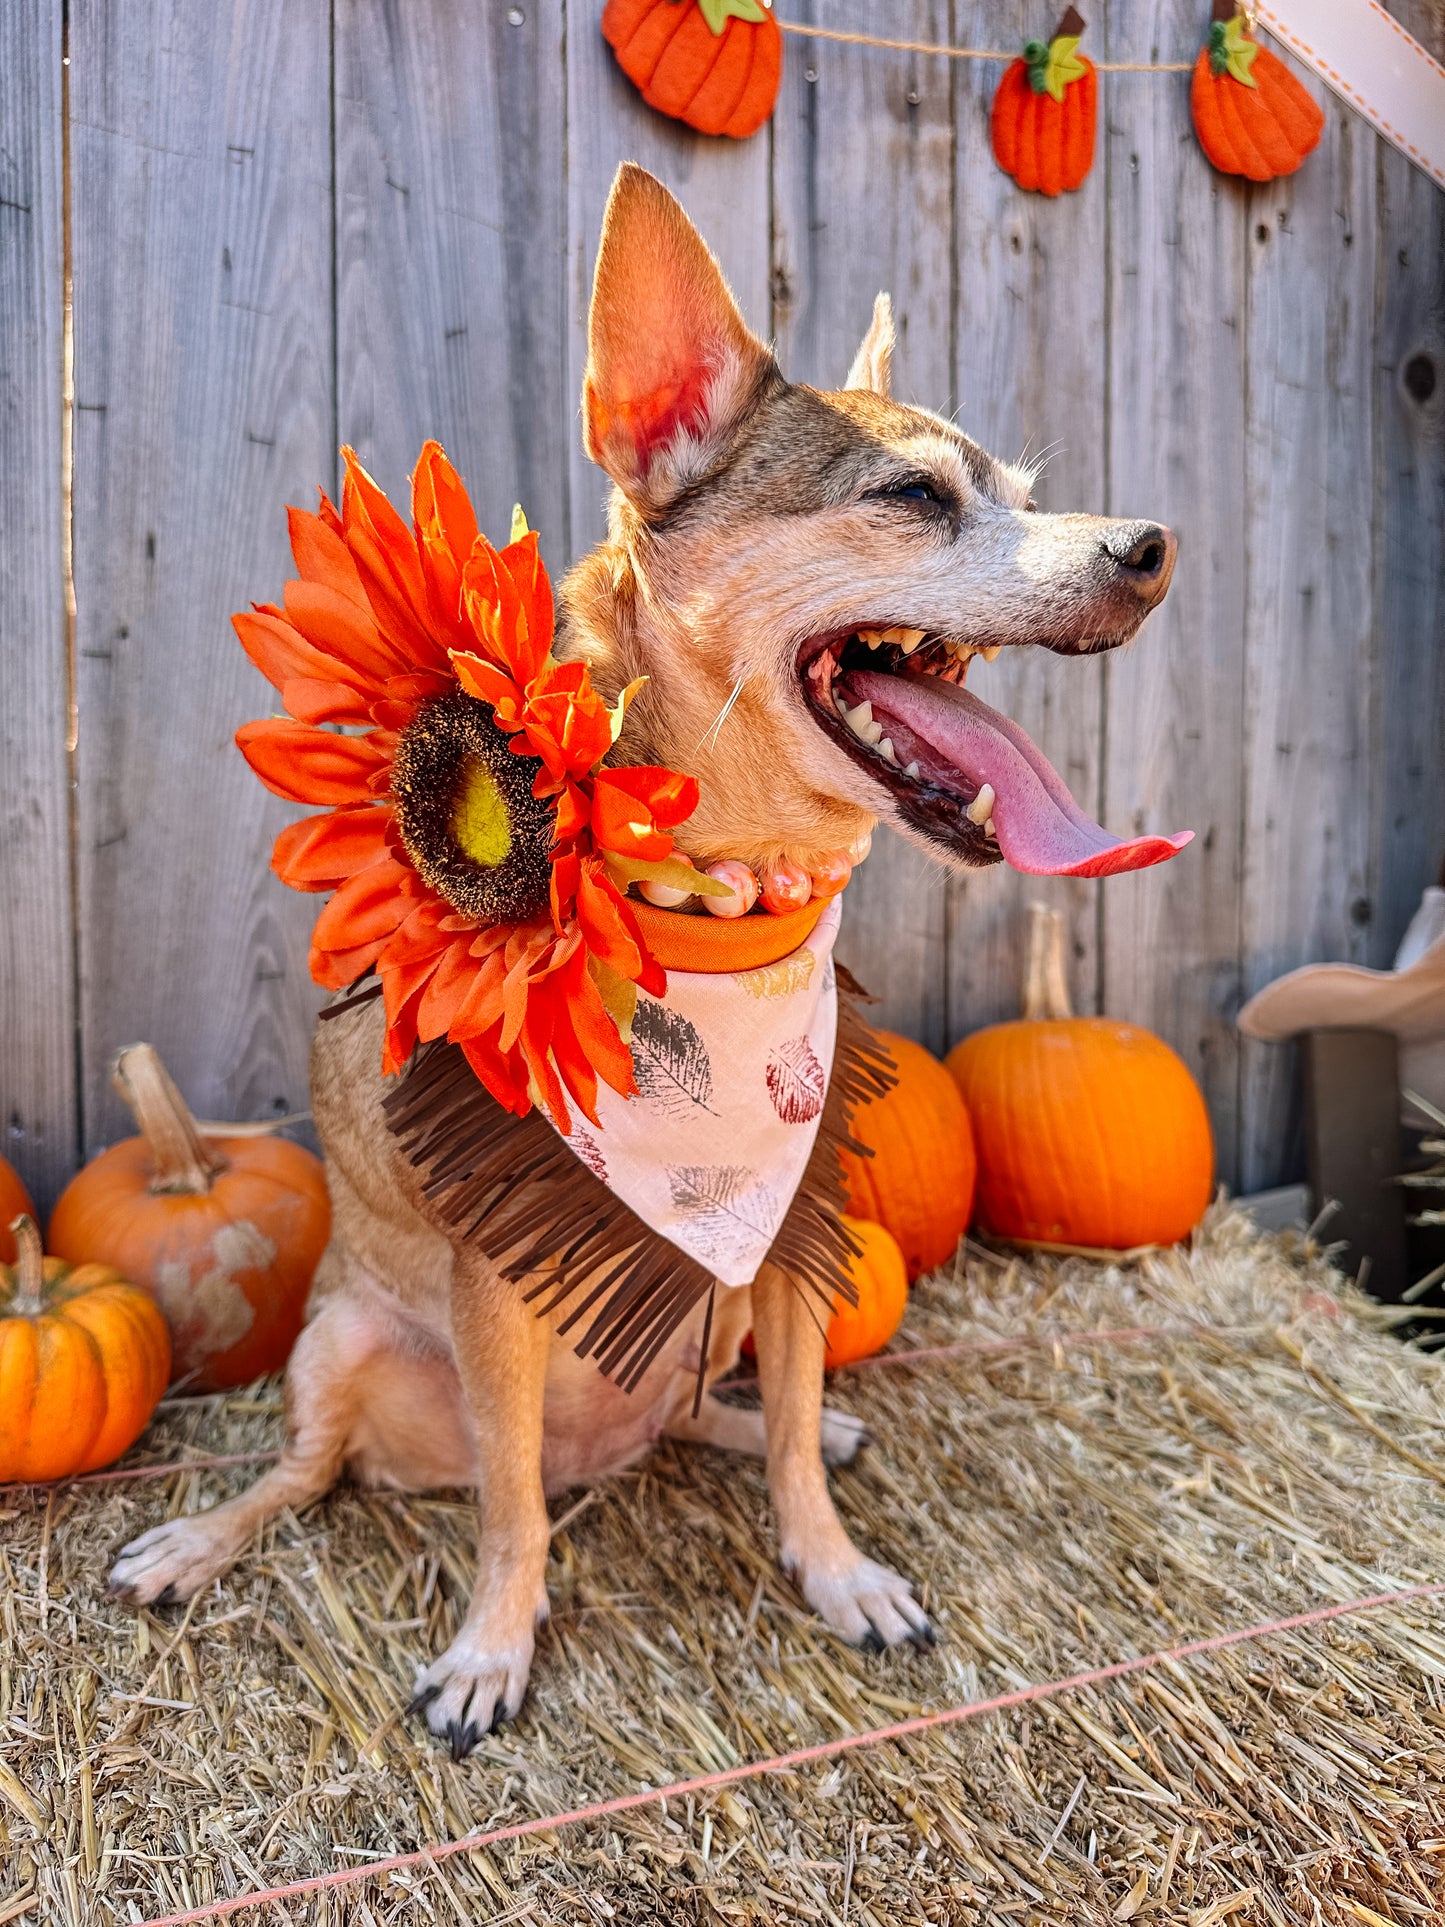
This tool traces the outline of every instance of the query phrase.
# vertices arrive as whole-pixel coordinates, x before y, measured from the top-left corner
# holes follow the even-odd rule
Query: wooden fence
[[[613,168],[633,156],[669,180],[714,243],[753,325],[775,336],[787,371],[826,386],[840,381],[881,286],[898,304],[898,390],[946,411],[1001,454],[1054,443],[1043,504],[1165,518],[1182,538],[1174,591],[1127,656],[1078,665],[1029,654],[989,669],[987,693],[1035,735],[1080,795],[1116,830],[1196,828],[1188,855],[1160,871],[1046,892],[1068,911],[1077,1002],[1155,1026],[1203,1077],[1226,1178],[1253,1187],[1290,1173],[1299,1160],[1289,1053],[1241,1045],[1231,1021],[1244,995],[1289,965],[1321,956],[1385,963],[1444,843],[1445,197],[1330,97],[1322,145],[1294,179],[1253,189],[1213,174],[1193,141],[1184,74],[1107,75],[1096,163],[1084,189],[1053,204],[1015,189],[988,152],[994,65],[792,38],[773,124],[745,145],[696,138],[646,110],[600,38],[595,0],[0,0],[0,787],[5,885],[0,927],[3,1147],[44,1197],[123,1124],[107,1076],[117,1046],[151,1038],[202,1115],[250,1117],[303,1106],[313,993],[304,961],[315,906],[268,875],[268,845],[289,812],[264,794],[229,741],[270,695],[231,638],[229,612],[277,593],[288,571],[283,506],[335,482],[342,440],[397,492],[425,435],[444,441],[496,533],[521,498],[556,568],[601,532],[603,485],[579,449],[577,409],[590,261]],[[951,879],[884,839],[849,896],[845,952],[892,1022],[936,1047],[1014,1008],[1022,906],[1039,886],[998,871]],[[1046,0],[776,0],[781,16],[924,42],[1008,46],[1049,25]],[[1096,0],[1089,43],[1110,60],[1190,60],[1204,31],[1204,0]],[[1405,24],[1440,46],[1435,0],[1400,0]],[[64,358],[67,282],[73,292],[73,373]],[[66,582],[72,534],[75,620],[68,634]]]

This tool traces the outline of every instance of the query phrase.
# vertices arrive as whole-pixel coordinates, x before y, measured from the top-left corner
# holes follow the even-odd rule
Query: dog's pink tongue
[[[861,671],[848,676],[849,696],[869,698],[876,721],[895,717],[976,785],[991,784],[996,798],[992,812],[996,838],[1005,859],[1017,872],[1042,875],[1103,876],[1147,867],[1168,860],[1193,839],[1192,831],[1119,840],[1081,810],[1052,766],[1019,726],[965,689],[927,676],[889,676]]]

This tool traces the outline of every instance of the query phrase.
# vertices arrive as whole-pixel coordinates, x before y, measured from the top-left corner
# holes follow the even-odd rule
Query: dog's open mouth
[[[979,699],[965,684],[972,658],[994,659],[1000,646],[962,642],[909,627],[863,628],[814,639],[801,649],[797,663],[804,691],[817,722],[893,797],[898,812],[910,825],[946,847],[955,859],[978,866],[1003,860],[1020,873],[1099,877],[1166,862],[1192,839],[1193,831],[1118,840],[1081,810],[1048,760],[1017,724]]]

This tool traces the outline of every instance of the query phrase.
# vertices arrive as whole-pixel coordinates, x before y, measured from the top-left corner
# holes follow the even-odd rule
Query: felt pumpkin
[[[22,1213],[9,1227],[17,1246],[16,1263],[0,1267],[0,1482],[51,1480],[97,1469],[119,1457],[143,1430],[167,1384],[170,1366],[170,1343],[164,1319],[150,1296],[103,1264],[71,1266],[54,1257],[43,1258],[39,1232],[31,1216]]]
[[[851,1214],[883,1224],[902,1248],[910,1281],[950,1259],[971,1217],[977,1162],[969,1115],[946,1068],[923,1047],[906,1038],[882,1030],[877,1034],[895,1061],[898,1083],[884,1096],[857,1108],[850,1126],[854,1137],[873,1151],[871,1159],[844,1152],[843,1169]]]
[[[1196,60],[1191,83],[1191,113],[1200,145],[1216,169],[1262,182],[1294,172],[1319,142],[1325,115],[1305,88],[1280,60],[1249,36],[1243,16],[1234,11],[1232,0],[1216,0],[1208,41]]]
[[[56,1206],[49,1229],[50,1248],[62,1258],[106,1262],[153,1294],[170,1326],[176,1373],[194,1390],[220,1390],[282,1367],[300,1329],[311,1279],[329,1237],[330,1211],[324,1168],[305,1148],[269,1135],[203,1136],[153,1048],[142,1043],[120,1052],[113,1077],[141,1132],[101,1153],[71,1181]]]
[[[887,1344],[900,1325],[907,1304],[908,1276],[903,1254],[895,1238],[880,1224],[845,1216],[843,1223],[863,1249],[860,1256],[849,1261],[848,1271],[859,1297],[855,1307],[838,1295],[827,1330],[825,1366],[829,1369],[875,1354]]]
[[[1119,1249],[1177,1242],[1194,1228],[1211,1199],[1214,1143],[1202,1094],[1184,1063],[1161,1040],[1141,1028],[1107,1018],[1072,1016],[1064,982],[1059,914],[1036,904],[1031,911],[1030,951],[1023,1018],[978,1031],[955,1046],[946,1061],[980,1130],[977,1220],[985,1230],[1009,1240]]]
[[[999,165],[1025,189],[1052,197],[1080,186],[1091,169],[1095,147],[1097,112],[1097,75],[1093,64],[1076,50],[1086,24],[1075,8],[1069,7],[1050,42],[1029,41],[1022,56],[1007,67],[994,98],[991,117],[992,148]]]
[[[744,138],[757,130],[773,112],[781,77],[782,37],[765,0],[606,0],[601,27],[622,68],[653,108],[706,134]]]
[[[25,1185],[15,1170],[4,1158],[0,1156],[0,1264],[14,1264],[17,1254],[17,1247],[10,1227],[15,1218],[23,1214],[31,1217],[35,1216],[34,1208]]]

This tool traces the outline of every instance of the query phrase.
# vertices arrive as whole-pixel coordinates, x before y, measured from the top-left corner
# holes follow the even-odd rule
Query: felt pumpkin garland
[[[782,35],[768,8],[771,0],[607,0],[601,27],[621,66],[651,107],[706,134],[744,138],[755,132],[773,112],[781,77]]]
[[[627,1038],[639,987],[658,997],[667,987],[624,892],[643,879],[725,897],[732,890],[674,859],[672,831],[697,807],[696,781],[658,766],[603,767],[640,680],[608,707],[592,687],[586,664],[553,656],[553,597],[536,539],[517,510],[510,542],[499,551],[480,532],[463,484],[435,441],[426,443],[413,476],[413,529],[409,529],[348,448],[340,514],[323,495],[319,514],[291,511],[292,545],[300,579],[287,584],[284,603],[233,618],[243,648],[280,693],[288,715],[243,725],[235,739],[257,776],[279,797],[329,808],[281,831],[271,866],[291,888],[332,894],[314,929],[309,966],[318,984],[340,990],[375,970],[386,1005],[382,1071],[399,1071],[418,1044],[449,1037],[499,1104],[521,1117],[538,1101],[565,1134],[568,1096],[595,1125],[599,1079],[626,1097],[636,1090]]]
[[[1026,189],[1052,197],[1079,187],[1091,169],[1094,155],[1097,117],[1097,73],[1091,61],[1077,51],[1086,22],[1071,5],[1049,42],[1030,41],[1021,56],[1007,67],[994,99],[991,118],[992,149],[1001,168]]]
[[[1324,114],[1308,92],[1283,63],[1250,36],[1244,16],[1234,10],[1233,0],[1216,0],[1207,43],[1198,55],[1191,82],[1191,115],[1201,147],[1216,169],[1260,182],[1293,173],[1316,146],[1324,126]]]

